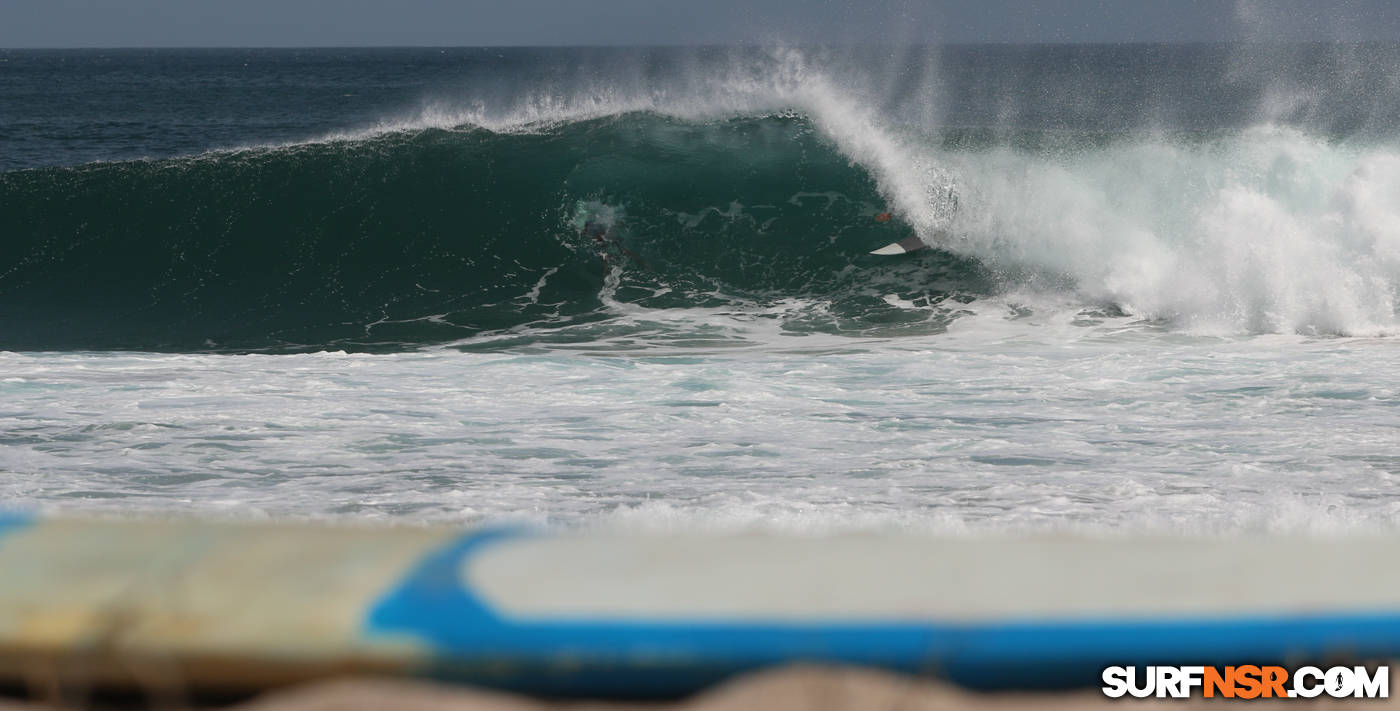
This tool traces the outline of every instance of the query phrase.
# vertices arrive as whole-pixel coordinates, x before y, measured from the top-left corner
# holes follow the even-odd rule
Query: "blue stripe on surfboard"
[[[33,515],[24,513],[0,511],[0,539],[3,539],[7,534],[16,532],[29,527],[34,523],[35,519]]]
[[[486,547],[526,534],[519,531],[491,531],[468,535],[431,554],[367,614],[366,636],[411,634],[432,646],[434,675],[538,693],[570,695],[663,696],[686,694],[738,672],[794,661],[864,665],[920,674],[935,674],[975,688],[1045,688],[1095,685],[1104,666],[1123,664],[1236,664],[1315,660],[1340,656],[1359,660],[1400,656],[1400,611],[1357,614],[1201,618],[950,623],[920,621],[776,623],[749,621],[605,621],[501,616],[462,582],[465,561]]]

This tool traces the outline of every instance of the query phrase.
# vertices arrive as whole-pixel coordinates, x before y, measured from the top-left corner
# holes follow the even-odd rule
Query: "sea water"
[[[1400,332],[1400,45],[838,47],[834,48],[0,51],[0,506],[45,512],[607,526],[643,529],[911,530],[960,535],[1010,532],[1345,533],[1393,529],[1400,514],[1400,380],[1395,335]],[[867,253],[913,232],[932,248],[896,258]]]

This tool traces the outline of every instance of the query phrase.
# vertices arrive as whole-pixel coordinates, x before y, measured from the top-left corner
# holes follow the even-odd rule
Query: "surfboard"
[[[624,533],[152,521],[114,522],[0,517],[0,683],[19,685],[51,678],[81,678],[84,683],[133,686],[174,678],[189,691],[246,690],[349,672],[424,676],[541,694],[599,697],[682,696],[737,673],[793,662],[859,665],[951,679],[967,686],[990,689],[1096,686],[1105,666],[1154,663],[1229,664],[1400,658],[1400,568],[1376,564],[1393,558],[1400,541],[1392,538],[1337,540],[1078,539],[1072,538],[943,539],[914,536],[629,535]]]
[[[911,235],[903,239],[889,244],[876,250],[871,251],[870,254],[875,255],[898,255],[925,249],[929,246],[926,244],[915,235]]]

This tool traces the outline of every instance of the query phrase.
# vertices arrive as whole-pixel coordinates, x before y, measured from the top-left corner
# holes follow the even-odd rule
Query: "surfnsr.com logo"
[[[1313,698],[1325,695],[1334,698],[1389,698],[1389,666],[1378,666],[1373,671],[1363,666],[1336,666],[1324,669],[1313,666],[1303,666],[1292,670],[1279,666],[1240,665],[1236,666],[1151,666],[1141,667],[1113,666],[1103,669],[1103,692],[1107,697],[1118,698],[1128,695],[1133,697],[1184,698],[1198,695],[1208,698],[1256,699],[1265,698]]]

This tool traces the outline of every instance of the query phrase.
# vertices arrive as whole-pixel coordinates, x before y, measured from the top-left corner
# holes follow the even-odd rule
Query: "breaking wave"
[[[0,173],[0,349],[391,350],[525,330],[537,339],[578,324],[605,324],[622,309],[716,309],[774,319],[786,332],[889,336],[936,333],[965,313],[964,304],[993,297],[1013,311],[1063,307],[1165,327],[1215,332],[1388,333],[1396,330],[1400,251],[1400,144],[1382,117],[1395,91],[1358,106],[1341,100],[1370,86],[1362,78],[1340,84],[1337,112],[1295,84],[1259,83],[1219,52],[1162,49],[1156,64],[1124,49],[1027,49],[1084,54],[1049,62],[1008,50],[999,57],[1020,69],[995,76],[979,63],[902,57],[864,79],[796,49],[729,61],[726,70],[567,74],[517,95],[432,102],[408,117],[303,143],[212,152],[196,156],[33,168]],[[934,249],[903,257],[872,257],[870,250],[914,232]],[[1153,71],[1180,84],[1137,96]],[[1090,67],[1071,77],[1041,76],[1036,67],[1076,67]],[[1192,86],[1189,68],[1212,79]]]

